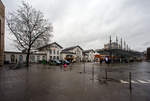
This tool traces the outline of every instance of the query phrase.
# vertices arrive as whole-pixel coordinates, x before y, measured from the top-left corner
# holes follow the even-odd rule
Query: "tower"
[[[117,50],[119,48],[118,41],[117,35],[116,38]]]
[[[111,45],[112,41],[111,38],[111,34],[110,37],[110,44],[109,48],[111,49],[112,48]]]
[[[127,45],[127,52],[129,50],[128,43]]]
[[[120,43],[121,47],[119,48],[123,49],[122,42],[122,37],[120,42],[122,43]]]
[[[126,42],[124,40],[124,50],[126,50]]]

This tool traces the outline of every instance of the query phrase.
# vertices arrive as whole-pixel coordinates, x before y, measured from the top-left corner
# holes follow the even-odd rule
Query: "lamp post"
[[[110,62],[112,62],[112,44],[111,35],[110,38],[110,45],[109,50]]]

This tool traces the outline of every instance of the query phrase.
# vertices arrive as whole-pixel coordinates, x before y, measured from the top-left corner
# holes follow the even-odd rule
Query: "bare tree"
[[[26,63],[27,67],[29,66],[29,62],[30,50],[33,48],[38,48],[39,41],[46,44],[49,40],[52,35],[51,36],[52,28],[52,27],[50,23],[48,23],[48,20],[44,19],[44,16],[42,12],[38,11],[32,7],[32,6],[25,2],[22,2],[22,5],[14,12],[9,13],[8,17],[7,18],[7,22],[9,30],[10,28],[10,33],[14,35],[16,39],[13,40],[16,42],[16,47],[20,50],[26,50],[27,54],[26,59]]]

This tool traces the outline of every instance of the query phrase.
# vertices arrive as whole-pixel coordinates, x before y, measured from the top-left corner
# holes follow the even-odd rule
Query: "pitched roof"
[[[2,1],[0,0],[0,5],[3,6],[4,9],[5,7]]]
[[[54,44],[58,45],[60,48],[64,48],[62,46],[55,42],[48,44],[37,49],[40,49],[50,46]]]
[[[79,47],[82,51],[83,49],[78,45],[76,46],[69,47],[64,49],[63,51],[68,51],[73,49],[77,47]]]
[[[90,50],[84,50],[83,53],[89,53],[91,51],[96,52],[92,49],[88,49]]]
[[[62,53],[71,54],[76,54],[74,52],[64,51],[60,52]]]

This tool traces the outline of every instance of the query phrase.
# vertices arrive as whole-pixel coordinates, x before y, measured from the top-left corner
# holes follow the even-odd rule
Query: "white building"
[[[78,62],[82,61],[83,57],[83,49],[79,46],[78,45],[76,46],[65,48],[66,49],[62,50],[61,55],[62,60],[63,59],[67,58],[68,55],[73,56],[74,56],[74,60],[77,62]]]
[[[50,60],[56,60],[54,59],[61,60],[66,60],[79,62],[83,60],[83,49],[79,46],[75,46],[67,48],[63,50],[62,49],[64,48],[57,43],[55,42],[52,43],[48,44],[37,49],[31,50],[31,52],[30,56],[29,61],[33,63],[39,62],[43,60],[46,60],[48,62]],[[26,60],[26,52],[25,50],[22,52],[5,52],[4,59],[5,57],[5,62],[13,63],[24,62],[25,64]],[[93,58],[90,54],[91,54],[90,52],[89,56],[90,61],[94,60],[93,59]]]
[[[26,62],[26,58],[27,54],[26,53],[18,52],[12,52],[8,51],[10,52],[6,51],[4,53],[4,62],[11,63],[19,63],[17,62],[25,63]],[[46,54],[42,53],[37,53],[39,54],[35,53],[31,53],[30,55],[29,62],[34,63],[38,63],[39,61],[46,60]]]
[[[94,61],[95,56],[95,52],[92,48],[91,50],[84,50],[83,53],[85,61],[92,62]]]
[[[45,53],[47,58],[46,61],[47,59],[47,61],[56,59],[60,60],[60,54],[62,50],[63,47],[58,44],[59,43],[54,42],[49,44],[48,44],[37,49],[39,50],[35,53]]]

